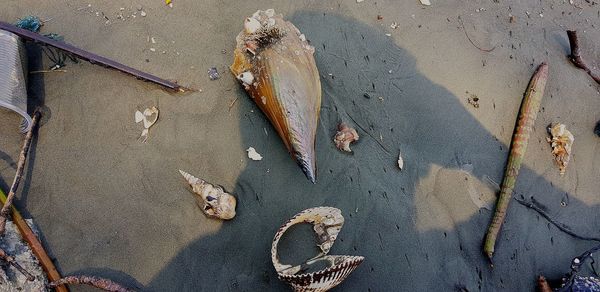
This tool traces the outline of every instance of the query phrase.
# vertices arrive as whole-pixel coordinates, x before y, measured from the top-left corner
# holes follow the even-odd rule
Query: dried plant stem
[[[39,262],[42,268],[46,273],[49,281],[55,281],[60,279],[61,277],[53,263],[43,247],[41,243],[30,227],[20,214],[16,208],[12,205],[12,216],[13,222],[16,226],[24,240],[26,241]],[[65,285],[54,288],[56,292],[69,292]],[[4,192],[0,188],[0,202],[5,203],[7,198]]]
[[[135,290],[124,287],[110,280],[97,277],[93,276],[79,275],[77,276],[67,276],[61,279],[52,282],[48,284],[48,287],[54,288],[60,285],[69,284],[80,284],[89,285],[105,291],[118,292],[130,292]]]
[[[36,109],[33,115],[31,130],[26,134],[20,154],[17,166],[16,174],[10,189],[6,201],[0,211],[0,236],[4,234],[6,221],[10,211],[15,194],[17,190],[24,171],[27,155],[28,154],[34,132],[41,115],[40,111]]]
[[[529,84],[523,100],[513,136],[507,165],[499,196],[497,202],[494,215],[487,232],[484,244],[484,251],[491,263],[493,255],[496,241],[500,230],[505,219],[508,208],[521,164],[524,156],[537,114],[539,110],[544,91],[545,86],[548,76],[548,64],[542,63],[535,72]]]
[[[35,277],[22,267],[19,263],[15,261],[13,257],[9,256],[4,250],[0,249],[0,259],[5,261],[14,267],[21,273],[26,276],[27,280],[31,281],[35,280]]]
[[[570,45],[571,53],[568,57],[575,66],[585,71],[591,76],[593,80],[600,84],[600,74],[593,72],[585,62],[581,56],[580,49],[578,41],[577,32],[569,30],[567,33]]]

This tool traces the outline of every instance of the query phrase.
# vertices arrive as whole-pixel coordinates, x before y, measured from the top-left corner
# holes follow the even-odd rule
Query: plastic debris
[[[34,32],[38,33],[40,29],[43,24],[43,23],[38,17],[30,15],[18,20],[15,24],[15,26]]]
[[[211,67],[208,71],[208,73],[210,80],[216,80],[220,78],[220,76],[218,72],[216,67]]]
[[[143,122],[144,129],[143,129],[139,139],[141,139],[143,143],[146,143],[148,138],[149,130],[156,122],[158,120],[159,112],[158,108],[154,106],[150,108],[146,108],[143,112],[137,111],[135,113],[135,122],[138,123]]]
[[[431,4],[429,0],[420,0],[421,4],[423,5],[430,6]]]
[[[570,160],[571,149],[574,141],[574,137],[571,132],[567,130],[565,125],[560,123],[556,123],[549,127],[548,130],[551,136],[547,138],[548,143],[551,143],[552,149],[552,153],[555,157],[554,158],[557,165],[559,166],[560,174],[564,175],[567,166]]]
[[[399,26],[397,22],[392,22],[390,26],[392,29],[397,29]]]
[[[27,89],[26,85],[27,75],[26,71],[27,69],[25,55],[25,49],[23,44],[18,36],[9,32],[0,30],[0,106],[13,111],[22,116],[22,121],[20,127],[21,132],[25,133],[31,128],[32,120],[27,111]]]
[[[255,161],[259,161],[262,160],[263,157],[254,149],[256,148],[250,147],[247,149],[246,149],[248,157],[253,160]]]

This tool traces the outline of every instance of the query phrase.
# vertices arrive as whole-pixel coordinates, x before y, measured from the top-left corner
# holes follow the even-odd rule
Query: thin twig
[[[581,56],[580,49],[578,41],[577,33],[576,31],[568,30],[567,33],[571,50],[571,54],[568,56],[572,63],[577,67],[584,70],[595,81],[600,84],[600,75],[592,71],[589,67],[585,62]]]
[[[22,267],[19,263],[15,261],[13,257],[9,256],[4,250],[0,249],[0,259],[5,261],[14,267],[21,273],[26,276],[27,280],[31,281],[35,280],[35,277]]]
[[[60,279],[61,277],[59,273],[39,240],[30,227],[20,214],[16,208],[12,205],[12,220],[21,234],[22,238],[27,242],[33,253],[39,261],[40,265],[45,272],[49,281],[55,281]],[[65,285],[55,287],[55,292],[69,292]],[[0,201],[3,205],[7,198],[5,194],[0,188]]]
[[[46,73],[51,73],[58,72],[65,73],[69,71],[61,69],[60,69],[57,69],[53,70],[40,70],[28,72],[31,74]]]
[[[489,226],[484,243],[484,251],[491,263],[497,238],[505,219],[512,194],[527,147],[529,138],[540,107],[548,75],[548,64],[542,63],[533,75],[529,84],[522,102],[518,118],[512,139],[510,151],[504,177],[492,221]]]
[[[38,122],[42,113],[37,109],[36,109],[33,115],[31,127],[24,140],[19,159],[17,166],[16,174],[8,194],[7,199],[0,211],[0,236],[4,234],[5,230],[6,219],[10,212],[10,208],[21,179],[22,178],[27,156],[31,143],[32,138]]]
[[[595,237],[583,236],[576,233],[567,225],[554,219],[545,211],[545,207],[538,202],[533,198],[528,202],[524,200],[518,198],[514,198],[518,203],[528,208],[532,209],[538,213],[556,227],[563,232],[573,237],[578,239],[592,241],[596,241],[600,242],[600,237]]]
[[[52,288],[56,287],[60,285],[69,284],[80,284],[89,285],[105,291],[116,292],[127,292],[136,291],[131,289],[123,287],[123,286],[110,280],[97,277],[93,276],[80,275],[76,276],[67,276],[57,281],[54,281],[48,284],[48,287]]]
[[[237,97],[230,103],[228,107],[228,111],[232,110],[231,109],[235,104],[238,100],[239,98],[239,96]]]
[[[469,36],[466,30],[463,22],[461,18],[459,17],[458,16],[458,21],[460,24],[463,30],[465,35],[471,44],[475,47],[481,51],[486,52],[490,52],[494,50],[495,48],[495,46],[490,49],[485,49],[480,47],[474,43],[474,42]]]

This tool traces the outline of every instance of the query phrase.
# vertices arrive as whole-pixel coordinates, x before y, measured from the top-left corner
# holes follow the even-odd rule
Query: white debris
[[[392,29],[397,29],[399,26],[397,22],[392,22],[390,26]]]
[[[389,37],[391,37],[391,34],[389,33],[384,34]]]
[[[155,48],[151,48],[149,49],[151,52],[155,52],[157,50]]]
[[[360,3],[364,1],[365,0],[356,0],[357,3]]]
[[[400,170],[403,170],[404,164],[403,158],[402,157],[400,152],[398,158],[397,164],[398,162],[398,166]]]
[[[245,32],[248,34],[252,34],[258,31],[262,26],[259,21],[255,18],[254,17],[250,17],[245,19],[244,26]]]
[[[254,77],[252,73],[248,71],[245,71],[236,77],[246,85],[249,85],[253,83],[254,79]]]
[[[255,161],[259,161],[262,160],[263,157],[254,149],[256,148],[250,147],[247,149],[246,150],[249,158]]]
[[[146,15],[147,15],[145,11],[141,11],[140,14],[142,17],[146,17]]]
[[[135,122],[138,123],[143,122],[144,129],[143,129],[139,139],[141,139],[143,143],[147,142],[149,132],[149,128],[155,124],[158,119],[159,112],[157,108],[154,106],[150,108],[146,108],[142,113],[138,109],[135,113]]]
[[[423,5],[430,6],[431,4],[432,3],[428,0],[420,0],[421,4]]]

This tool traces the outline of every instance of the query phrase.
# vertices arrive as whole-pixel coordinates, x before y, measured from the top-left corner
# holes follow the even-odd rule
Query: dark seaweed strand
[[[539,110],[547,78],[547,65],[543,62],[535,72],[530,82],[524,97],[513,136],[508,161],[500,194],[498,198],[493,219],[489,226],[484,243],[484,251],[491,263],[495,246],[498,235],[506,216],[508,206],[510,202],[520,167],[524,156],[537,114]]]
[[[54,40],[46,36],[42,35],[23,29],[17,27],[8,23],[0,21],[0,29],[11,32],[25,39],[39,43],[68,52],[71,55],[87,61],[93,64],[97,64],[120,71],[124,73],[132,75],[139,79],[152,82],[172,90],[179,91],[185,91],[185,89],[178,84],[135,69],[109,59],[75,47],[66,43]]]

